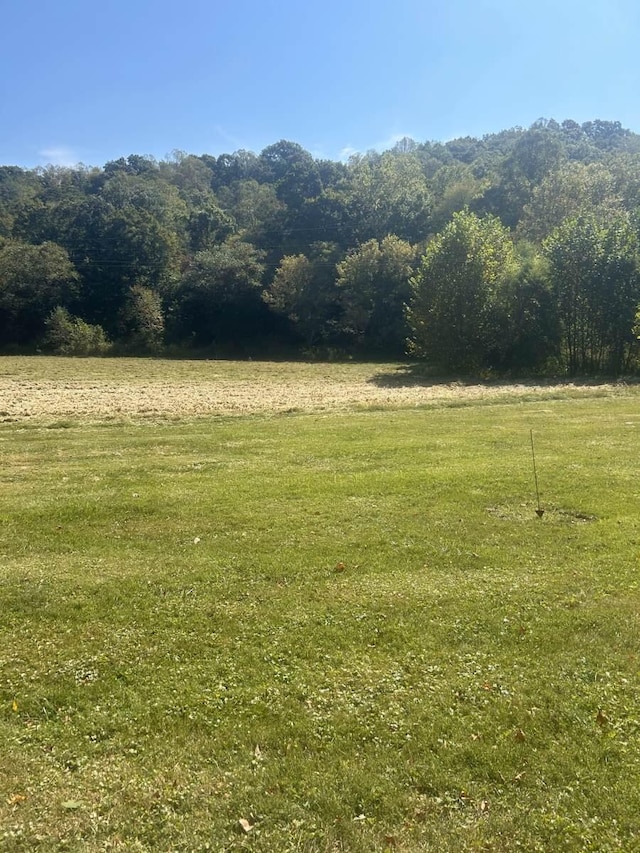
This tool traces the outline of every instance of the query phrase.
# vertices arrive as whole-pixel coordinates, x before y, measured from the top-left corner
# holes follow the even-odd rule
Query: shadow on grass
[[[639,385],[640,377],[636,376],[615,377],[611,376],[575,377],[562,376],[542,377],[524,377],[494,376],[490,378],[478,376],[445,375],[425,364],[400,364],[392,370],[385,370],[373,375],[368,382],[380,388],[432,387],[456,385],[463,387],[480,386],[491,387],[515,385],[532,388],[565,386],[570,387],[595,387],[612,384],[625,385]]]

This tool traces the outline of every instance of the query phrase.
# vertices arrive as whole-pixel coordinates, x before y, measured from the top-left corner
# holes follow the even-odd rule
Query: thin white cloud
[[[58,146],[54,147],[41,149],[38,153],[41,160],[44,165],[49,165],[65,167],[74,167],[80,162],[80,158],[74,150],[66,146]]]
[[[379,151],[385,151],[394,147],[397,143],[406,138],[412,138],[410,134],[404,133],[394,133],[384,140],[372,146],[373,149]]]
[[[353,155],[359,153],[357,149],[352,146],[344,146],[339,152],[338,156],[341,161],[345,161],[349,159]]]
[[[404,138],[415,138],[407,133],[394,133],[388,137],[375,143],[359,149],[349,145],[342,148],[339,152],[338,156],[341,161],[347,161],[352,155],[364,153],[367,151],[374,151],[383,152],[391,149]]]
[[[315,143],[308,149],[310,154],[316,159],[327,159],[323,146],[319,143]]]
[[[214,131],[224,142],[233,146],[234,150],[240,150],[245,147],[240,139],[232,133],[228,132],[222,125],[216,124],[213,129]]]

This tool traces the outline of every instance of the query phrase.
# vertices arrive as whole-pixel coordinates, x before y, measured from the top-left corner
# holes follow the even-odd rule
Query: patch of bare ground
[[[159,417],[166,418],[223,415],[241,415],[298,412],[336,412],[367,408],[397,408],[585,396],[621,395],[635,392],[636,387],[620,383],[512,383],[435,381],[416,374],[410,365],[289,363],[243,361],[174,361],[139,359],[58,359],[42,357],[6,357],[0,360],[0,421],[27,421],[43,418],[74,418],[103,419],[117,417]]]

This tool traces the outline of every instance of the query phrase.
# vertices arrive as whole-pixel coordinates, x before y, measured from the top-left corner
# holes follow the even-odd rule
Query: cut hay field
[[[638,851],[640,802],[640,389],[631,384],[503,385],[422,382],[410,366],[3,358],[0,372],[0,851],[390,851]],[[533,430],[543,518],[537,518],[529,431]]]
[[[347,411],[357,408],[394,408],[491,401],[516,397],[520,399],[627,393],[625,384],[587,383],[471,383],[425,380],[409,364],[332,364],[291,362],[181,361],[130,359],[108,359],[20,358],[0,357],[0,419],[7,421],[55,417],[109,418],[144,417],[182,418],[195,416],[269,414],[298,412]]]

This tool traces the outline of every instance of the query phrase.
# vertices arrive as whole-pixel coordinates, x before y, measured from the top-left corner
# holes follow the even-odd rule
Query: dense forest
[[[445,372],[531,374],[621,374],[639,369],[640,299],[640,137],[615,122],[538,121],[528,129],[516,128],[478,138],[465,137],[442,143],[404,139],[387,152],[352,156],[346,163],[315,158],[295,142],[279,141],[257,154],[242,150],[217,156],[176,153],[163,162],[135,154],[100,167],[0,168],[0,350],[7,353],[45,351],[64,354],[170,354],[332,357],[400,357],[408,353]]]

